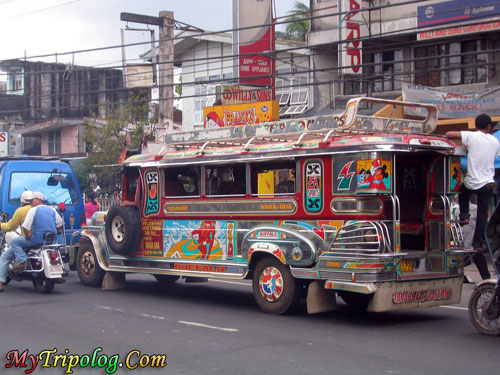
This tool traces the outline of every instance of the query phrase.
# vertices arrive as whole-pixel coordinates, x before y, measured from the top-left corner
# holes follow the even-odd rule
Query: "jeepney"
[[[464,253],[461,227],[450,216],[450,199],[459,191],[461,176],[459,156],[465,151],[443,136],[433,134],[437,121],[436,106],[368,98],[357,98],[349,101],[343,115],[289,120],[248,126],[240,126],[169,134],[164,148],[155,155],[134,155],[123,163],[122,205],[113,206],[107,213],[103,225],[88,226],[83,230],[77,258],[78,274],[82,284],[100,286],[105,272],[151,273],[162,283],[172,283],[181,277],[197,278],[251,279],[256,302],[263,311],[278,314],[292,312],[305,297],[310,313],[334,309],[337,295],[351,306],[376,312],[456,304],[461,298]],[[396,114],[397,107],[413,107],[424,113],[417,119],[366,116],[359,110],[366,104],[391,106]]]

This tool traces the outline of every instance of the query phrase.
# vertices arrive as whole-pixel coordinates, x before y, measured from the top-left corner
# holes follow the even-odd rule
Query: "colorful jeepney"
[[[350,100],[344,114],[254,125],[168,134],[166,146],[156,155],[135,155],[123,162],[123,203],[107,211],[104,225],[87,226],[83,231],[77,262],[80,280],[87,285],[100,285],[105,272],[149,273],[165,284],[181,278],[200,278],[251,279],[256,302],[263,311],[278,314],[290,312],[306,297],[308,312],[319,312],[334,308],[336,295],[352,306],[377,312],[452,304],[460,302],[463,277],[463,239],[460,226],[450,218],[450,201],[459,189],[461,178],[459,157],[464,151],[443,136],[432,134],[436,127],[437,111],[435,106],[365,98]],[[422,118],[412,120],[361,115],[361,108],[366,105],[390,105],[394,110],[410,106],[423,112]]]

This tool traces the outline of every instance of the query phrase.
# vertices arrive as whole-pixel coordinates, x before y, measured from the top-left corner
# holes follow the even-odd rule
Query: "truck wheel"
[[[55,284],[53,280],[49,279],[48,279],[43,275],[37,275],[32,281],[34,287],[37,292],[46,294],[47,293],[51,293],[54,288]]]
[[[173,275],[155,274],[153,275],[160,284],[165,285],[169,285],[174,283],[181,277],[179,276]]]
[[[105,222],[105,233],[107,242],[109,246],[116,254],[123,255],[127,255],[133,253],[139,248],[141,237],[141,229],[139,213],[136,207],[113,205],[108,211]]]
[[[301,294],[300,284],[292,275],[288,267],[275,258],[271,257],[267,257],[258,261],[253,273],[253,278],[252,282],[254,298],[262,311],[268,313],[280,315],[292,312],[297,308],[300,302]]]
[[[99,266],[95,252],[95,251],[91,243],[83,243],[80,247],[77,254],[76,263],[78,275],[81,282],[86,286],[96,287],[101,286],[105,273],[105,271]]]

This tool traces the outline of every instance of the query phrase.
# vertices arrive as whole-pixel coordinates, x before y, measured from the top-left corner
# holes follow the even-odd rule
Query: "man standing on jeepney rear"
[[[495,157],[500,155],[500,146],[499,141],[490,134],[494,125],[489,115],[482,114],[475,117],[475,122],[476,132],[464,131],[450,131],[445,134],[448,138],[461,139],[462,143],[467,149],[467,170],[465,179],[460,191],[459,197],[460,215],[460,223],[464,225],[469,223],[469,204],[471,195],[476,193],[477,199],[477,214],[476,225],[473,236],[472,245],[475,252],[473,256],[473,260],[479,271],[482,279],[487,279],[491,277],[485,258],[481,251],[485,249],[485,243],[484,232],[488,218],[489,204],[492,193],[495,188],[494,176],[495,172],[494,165]]]

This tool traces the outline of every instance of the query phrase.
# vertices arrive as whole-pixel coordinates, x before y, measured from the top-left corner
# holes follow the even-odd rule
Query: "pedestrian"
[[[469,131],[450,131],[445,134],[446,137],[454,139],[461,139],[462,143],[467,149],[467,168],[465,180],[460,189],[459,199],[460,213],[460,224],[465,225],[469,224],[469,203],[472,194],[475,194],[477,199],[477,218],[472,243],[474,253],[472,258],[480,273],[482,279],[487,279],[491,277],[484,255],[481,253],[486,249],[485,240],[485,228],[487,223],[490,200],[493,192],[496,188],[494,179],[495,171],[494,165],[495,157],[500,155],[500,143],[491,133],[493,126],[490,116],[486,114],[480,114],[475,119],[475,126],[477,131],[473,132]]]
[[[96,199],[96,195],[93,191],[89,191],[86,195],[85,200],[87,201],[86,202],[84,206],[86,219],[86,225],[91,225],[92,219],[93,214],[97,211],[98,211],[100,206]]]

